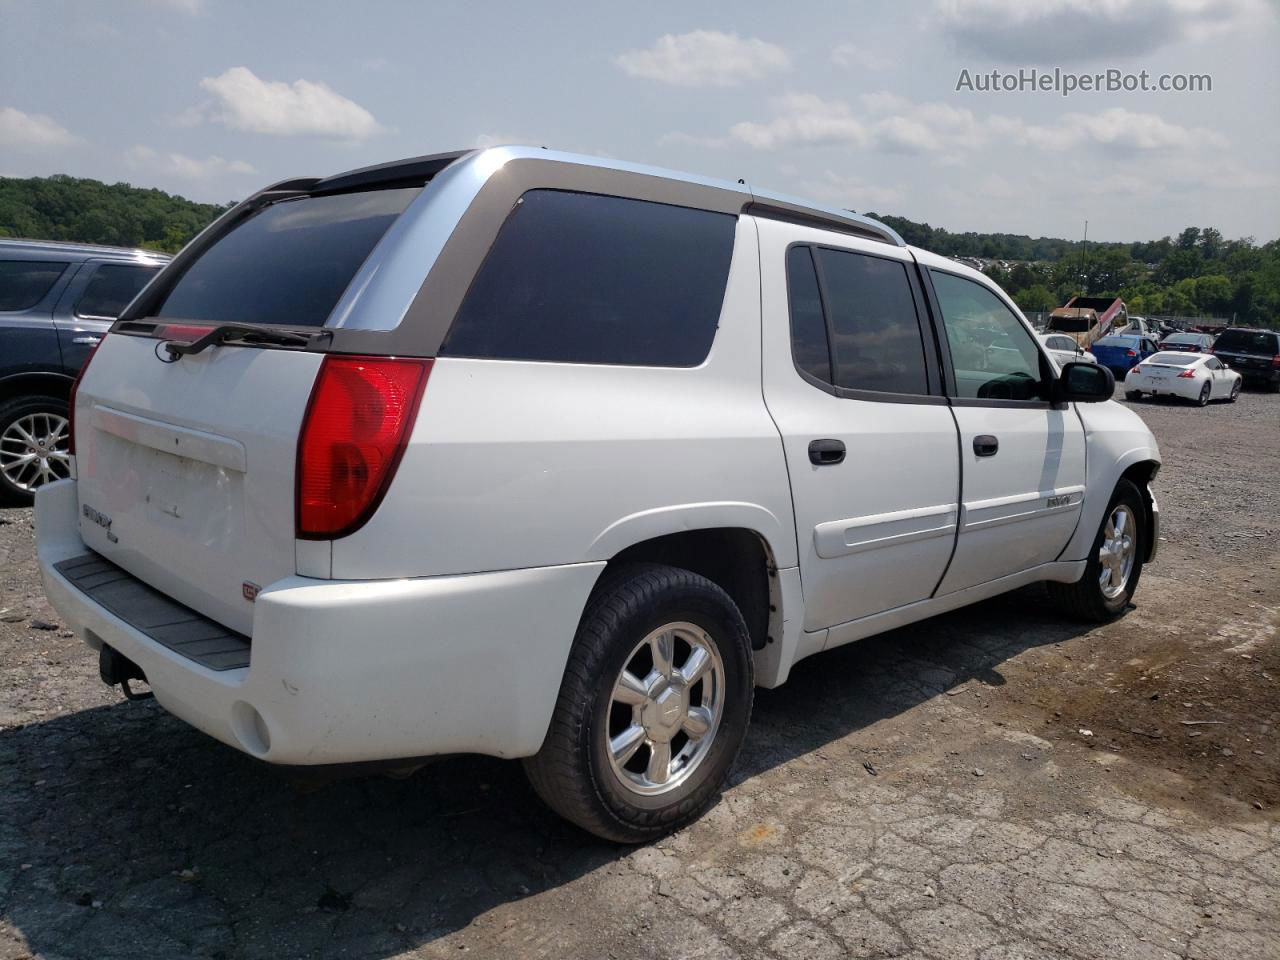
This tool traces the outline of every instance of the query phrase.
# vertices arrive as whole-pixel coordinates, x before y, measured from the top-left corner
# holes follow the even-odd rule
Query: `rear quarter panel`
[[[753,223],[740,219],[719,327],[707,361],[695,368],[635,367],[443,358],[436,359],[408,448],[382,506],[362,530],[333,543],[332,575],[336,578],[375,578],[441,575],[605,560],[631,544],[654,536],[704,527],[742,526],[762,534],[780,568],[797,563],[790,491],[779,435],[764,405],[761,387],[758,251]]]

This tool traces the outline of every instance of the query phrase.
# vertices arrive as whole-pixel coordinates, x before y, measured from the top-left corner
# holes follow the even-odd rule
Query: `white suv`
[[[99,656],[107,683],[146,681],[163,707],[221,741],[273,764],[412,763],[430,755],[473,753],[523,759],[538,793],[561,814],[602,837],[639,842],[691,820],[710,803],[742,744],[756,686],[777,687],[800,658],[1040,580],[1074,614],[1101,621],[1124,610],[1157,543],[1156,444],[1138,416],[1112,401],[1112,375],[1092,363],[1055,367],[1009,298],[979,273],[905,244],[882,223],[733,184],[539,149],[504,147],[402,161],[327,178],[280,182],[240,204],[191,243],[130,305],[97,350],[74,395],[74,478],[43,488],[36,503],[40,562],[50,600]]]

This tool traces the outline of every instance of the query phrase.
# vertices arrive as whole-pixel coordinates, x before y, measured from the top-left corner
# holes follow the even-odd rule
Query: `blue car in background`
[[[1159,348],[1154,338],[1144,335],[1119,334],[1106,336],[1094,342],[1090,349],[1097,359],[1098,363],[1110,369],[1118,381],[1122,380],[1131,368],[1156,353]]]

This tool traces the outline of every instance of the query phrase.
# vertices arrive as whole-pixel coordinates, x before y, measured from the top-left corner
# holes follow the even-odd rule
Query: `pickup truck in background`
[[[1075,296],[1065,305],[1051,312],[1045,332],[1066,334],[1074,339],[1082,349],[1089,349],[1094,342],[1110,333],[1123,327],[1128,323],[1127,307],[1123,300],[1116,298]]]

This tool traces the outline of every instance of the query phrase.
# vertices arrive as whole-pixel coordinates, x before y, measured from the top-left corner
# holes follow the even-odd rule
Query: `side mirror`
[[[1074,402],[1099,402],[1108,400],[1113,397],[1115,386],[1115,378],[1111,371],[1103,365],[1084,362],[1070,362],[1063,366],[1060,376],[1055,382],[1054,399],[1059,403]]]

